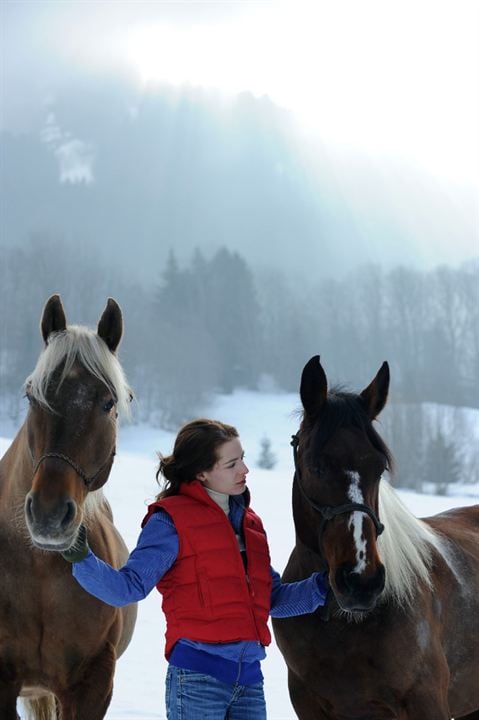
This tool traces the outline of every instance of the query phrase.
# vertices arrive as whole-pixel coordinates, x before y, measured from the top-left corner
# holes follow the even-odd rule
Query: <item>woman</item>
[[[264,720],[266,714],[260,663],[271,638],[267,624],[268,616],[285,617],[312,612],[325,602],[327,589],[322,575],[317,573],[299,583],[282,584],[279,575],[271,568],[267,540],[260,519],[249,506],[250,495],[246,485],[247,468],[237,429],[214,420],[198,419],[185,425],[177,435],[172,456],[162,457],[157,475],[165,477],[165,484],[156,501],[149,506],[136,547],[123,567],[116,570],[96,557],[88,547],[84,531],[80,545],[62,555],[73,564],[73,575],[83,588],[108,604],[120,606],[143,599],[155,585],[162,595],[167,624],[165,655],[169,662],[166,683],[167,720],[246,720]]]

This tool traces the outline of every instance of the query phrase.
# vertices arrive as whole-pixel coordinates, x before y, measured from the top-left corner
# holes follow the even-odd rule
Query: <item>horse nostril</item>
[[[359,585],[358,580],[361,580],[359,575],[344,567],[343,572],[343,581],[345,586],[349,591],[353,591]]]
[[[380,565],[377,572],[376,577],[377,585],[377,589],[381,591],[381,592],[384,590],[386,577],[385,567],[382,565]]]
[[[61,523],[62,530],[66,528],[70,525],[74,518],[76,513],[76,506],[74,502],[70,500],[66,504],[67,508]]]
[[[33,510],[33,498],[29,495],[26,500],[25,507],[25,511],[27,518],[30,523],[33,523],[34,519]]]
[[[380,564],[375,574],[369,577],[364,577],[359,573],[352,571],[348,568],[343,568],[342,574],[344,585],[349,592],[380,592],[383,590],[385,582],[385,568]]]

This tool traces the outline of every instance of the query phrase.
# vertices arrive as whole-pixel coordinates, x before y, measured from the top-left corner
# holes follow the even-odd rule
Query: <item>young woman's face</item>
[[[239,438],[235,438],[227,441],[218,447],[217,452],[218,459],[211,470],[199,473],[197,477],[208,488],[215,491],[230,495],[239,495],[245,490],[246,484],[246,476],[249,470],[244,461],[244,453]]]

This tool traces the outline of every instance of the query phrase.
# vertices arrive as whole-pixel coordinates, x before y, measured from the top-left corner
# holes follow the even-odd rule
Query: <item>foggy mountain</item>
[[[74,89],[63,89],[47,101],[43,115],[32,117],[28,132],[2,131],[1,210],[1,243],[15,246],[38,232],[49,235],[87,253],[95,252],[113,267],[122,267],[145,282],[156,279],[172,246],[181,261],[198,245],[207,255],[222,246],[239,251],[255,267],[274,266],[297,274],[318,276],[342,273],[370,260],[389,266],[399,263],[426,265],[451,261],[450,251],[473,233],[473,206],[461,205],[431,180],[392,164],[375,165],[361,157],[335,153],[305,137],[291,115],[273,104],[266,96],[258,99],[247,93],[228,99],[215,91],[189,87],[157,86],[142,92],[126,80],[90,76],[75,80]]]

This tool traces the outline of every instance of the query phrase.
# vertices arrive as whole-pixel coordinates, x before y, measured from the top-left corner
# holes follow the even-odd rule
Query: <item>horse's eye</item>
[[[108,412],[114,407],[115,403],[113,399],[108,400],[103,406],[103,410],[106,412]]]
[[[318,461],[318,462],[311,466],[310,471],[316,476],[324,476],[327,470],[326,464],[321,460]]]

